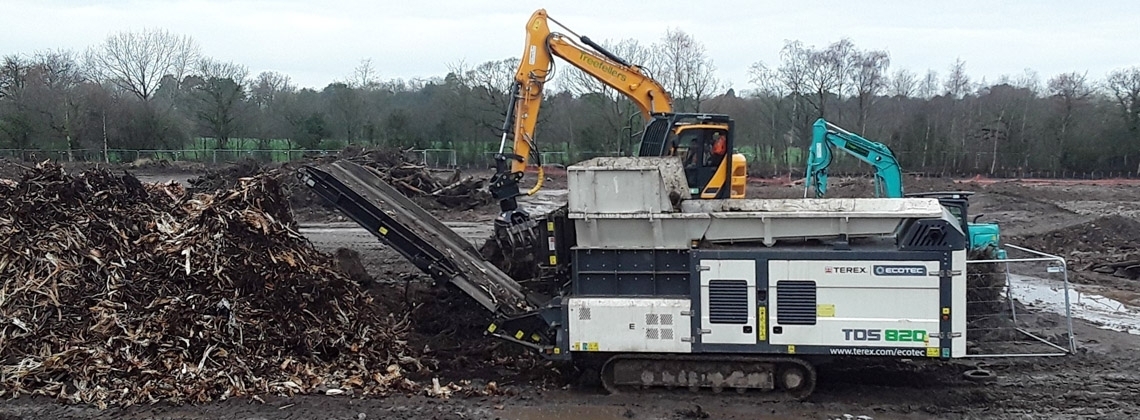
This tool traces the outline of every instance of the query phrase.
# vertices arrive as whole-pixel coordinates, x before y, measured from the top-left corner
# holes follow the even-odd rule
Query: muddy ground
[[[367,274],[372,277],[371,292],[394,308],[402,308],[417,320],[408,344],[429,350],[442,383],[456,383],[462,388],[446,400],[425,395],[359,398],[351,396],[259,396],[200,405],[174,406],[166,404],[99,410],[90,407],[64,405],[44,398],[21,398],[0,403],[0,419],[66,418],[313,419],[627,419],[824,419],[865,416],[875,419],[1046,418],[1126,419],[1140,417],[1140,336],[1105,329],[1086,321],[1074,321],[1077,354],[1061,357],[967,359],[948,363],[923,361],[905,362],[873,361],[820,367],[818,389],[806,402],[768,401],[754,394],[666,391],[610,395],[566,366],[553,365],[534,358],[509,345],[481,337],[488,318],[464,296],[428,285],[428,277],[333,211],[315,204],[295,209],[302,232],[319,248],[333,254],[342,247],[356,251]],[[965,180],[908,178],[907,191],[974,190],[970,211],[1002,226],[1005,241],[1064,256],[1070,263],[1070,277],[1080,288],[1140,306],[1140,281],[1088,270],[1092,263],[1130,258],[1136,251],[1140,184],[1133,182],[1044,182],[1028,180]],[[474,242],[485,236],[496,209],[493,205],[456,212],[436,208],[431,211]],[[749,197],[790,198],[803,197],[802,185],[785,179],[757,179],[749,184]],[[160,167],[127,168],[148,182],[185,182],[202,172],[202,168]],[[565,172],[549,171],[546,191],[534,203],[548,208],[564,198]],[[867,179],[834,179],[830,196],[868,196],[871,190]],[[990,381],[967,380],[961,373],[981,363],[998,375]],[[1021,320],[1051,326],[1060,325],[1058,316],[1030,311]]]

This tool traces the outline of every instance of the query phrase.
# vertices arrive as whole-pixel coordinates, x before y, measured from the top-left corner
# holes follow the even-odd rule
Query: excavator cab
[[[715,114],[659,114],[651,121],[645,130],[639,150],[639,156],[677,156],[681,158],[685,168],[685,173],[692,198],[713,199],[744,197],[747,176],[746,159],[742,154],[734,153],[734,122],[729,116]]]

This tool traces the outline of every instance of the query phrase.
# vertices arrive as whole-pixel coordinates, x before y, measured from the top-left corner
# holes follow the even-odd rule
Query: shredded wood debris
[[[242,178],[233,187],[210,194],[189,194],[177,184],[142,184],[133,176],[96,168],[72,176],[57,165],[44,162],[17,181],[0,185],[0,397],[35,394],[102,407],[166,401],[180,403],[274,394],[327,393],[331,388],[364,395],[423,391],[403,373],[423,368],[405,346],[409,320],[393,316],[335,268],[331,257],[315,250],[295,229],[288,203],[275,178],[263,175]]]
[[[417,200],[422,204],[430,204],[440,208],[452,210],[466,210],[490,204],[494,201],[484,186],[486,179],[478,177],[463,176],[459,170],[451,170],[449,176],[439,176],[449,171],[443,170],[433,170],[410,158],[408,151],[391,148],[367,149],[349,147],[334,155],[306,157],[305,161],[289,163],[279,166],[262,164],[249,158],[223,169],[210,171],[189,181],[190,189],[194,191],[211,192],[232,187],[239,179],[263,173],[270,173],[277,177],[291,189],[292,203],[295,208],[316,204],[323,205],[323,201],[293,177],[293,167],[299,164],[320,164],[339,159],[348,160],[377,170],[383,180],[393,186],[406,196]]]

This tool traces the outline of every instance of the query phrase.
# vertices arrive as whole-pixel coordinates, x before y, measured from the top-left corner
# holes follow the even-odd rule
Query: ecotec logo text
[[[874,274],[880,276],[925,276],[927,271],[925,266],[908,266],[886,265],[875,265],[873,269]]]
[[[826,274],[868,274],[867,267],[847,266],[837,266],[833,267],[829,266],[825,266],[824,270]]]

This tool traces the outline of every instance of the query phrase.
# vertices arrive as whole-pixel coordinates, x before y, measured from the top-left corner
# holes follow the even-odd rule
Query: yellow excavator
[[[578,35],[549,16],[543,8],[533,13],[526,26],[526,42],[513,85],[499,150],[496,156],[496,173],[488,183],[492,195],[500,202],[501,214],[496,221],[497,236],[515,243],[524,232],[530,229],[529,216],[518,208],[516,197],[523,195],[519,185],[528,165],[537,165],[538,171],[537,183],[525,194],[533,195],[541,189],[544,178],[541,156],[534,136],[546,81],[552,75],[556,56],[625,95],[638,106],[646,123],[637,149],[637,156],[680,156],[683,160],[692,198],[715,199],[744,197],[747,174],[747,162],[745,156],[734,151],[734,121],[725,114],[674,113],[672,97],[661,84],[647,75],[646,70],[615,55],[587,37]],[[564,34],[551,31],[548,22],[552,22],[576,37],[578,42]],[[513,137],[512,148],[507,152],[508,140]]]

